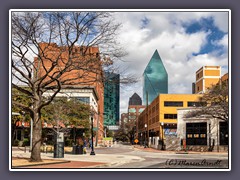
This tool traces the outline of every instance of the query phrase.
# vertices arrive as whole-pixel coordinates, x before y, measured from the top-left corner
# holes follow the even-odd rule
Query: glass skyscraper
[[[156,50],[153,55],[144,71],[143,76],[143,101],[145,106],[147,104],[146,101],[147,93],[148,95],[148,105],[149,104],[160,94],[167,94],[168,92],[168,76],[167,72],[159,55],[157,50]]]
[[[104,126],[108,126],[115,125],[119,124],[119,100],[120,94],[119,96],[120,91],[119,86],[120,79],[120,75],[118,74],[113,73],[105,72],[105,76],[106,80],[104,83]]]
[[[130,97],[129,101],[129,105],[142,105],[142,100],[140,96],[136,93],[135,93]]]

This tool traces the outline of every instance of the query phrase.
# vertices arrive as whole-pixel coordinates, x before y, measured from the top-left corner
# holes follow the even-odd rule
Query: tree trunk
[[[36,109],[33,114],[33,125],[32,142],[32,148],[30,160],[32,162],[40,162],[42,161],[41,156],[41,148],[42,132],[42,125],[40,117],[40,114]]]
[[[13,145],[15,139],[16,133],[16,121],[13,126],[12,124],[12,134],[11,145]]]

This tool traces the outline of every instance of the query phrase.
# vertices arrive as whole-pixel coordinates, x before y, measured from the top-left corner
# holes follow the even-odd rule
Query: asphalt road
[[[112,167],[113,168],[137,168],[156,169],[161,168],[180,169],[178,168],[185,169],[228,169],[228,154],[218,153],[210,154],[206,153],[188,154],[180,154],[159,152],[144,151],[144,149],[135,149],[131,146],[127,145],[118,145],[110,148],[101,148],[95,149],[95,153],[107,154],[126,155],[132,155],[144,158],[144,161],[139,162],[135,162],[119,165]]]

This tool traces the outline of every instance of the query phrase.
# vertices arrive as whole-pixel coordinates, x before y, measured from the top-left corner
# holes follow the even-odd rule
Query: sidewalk
[[[18,168],[110,168],[116,165],[120,165],[126,163],[136,162],[140,162],[144,160],[143,158],[135,156],[126,155],[106,154],[102,154],[90,155],[90,151],[86,154],[79,155],[71,154],[64,154],[64,158],[53,158],[53,153],[41,153],[41,157],[43,161],[38,163],[29,162],[30,153],[29,152],[19,151],[12,151],[12,167],[13,169]]]
[[[110,154],[100,154],[96,153],[96,155],[90,155],[90,151],[89,148],[87,154],[75,155],[76,154],[66,153],[64,154],[64,158],[53,158],[53,153],[40,153],[43,161],[38,163],[29,162],[30,152],[25,152],[21,150],[17,150],[15,149],[12,153],[12,160],[11,164],[13,169],[25,169],[34,168],[47,169],[49,168],[54,169],[61,168],[66,169],[64,168],[78,169],[83,168],[87,169],[94,168],[113,168],[117,165],[121,165],[127,163],[139,162],[144,161],[144,158],[132,155]],[[227,152],[196,152],[190,151],[184,152],[186,151],[173,151],[159,150],[151,148],[144,148],[144,146],[135,145],[130,147],[137,151],[141,151],[164,154],[196,154],[215,155],[213,154],[222,155],[227,155]]]
[[[191,151],[172,151],[162,150],[151,148],[150,147],[144,148],[144,146],[136,145],[134,145],[134,149],[137,150],[145,151],[150,152],[158,153],[171,154],[210,154],[208,155],[215,154],[228,154],[228,152],[207,152]]]

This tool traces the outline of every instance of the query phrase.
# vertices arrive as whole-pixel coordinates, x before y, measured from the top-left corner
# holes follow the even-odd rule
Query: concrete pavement
[[[41,155],[42,159],[61,160],[63,160],[67,162],[65,163],[61,163],[61,168],[65,168],[63,167],[69,168],[69,162],[74,162],[75,164],[77,163],[79,164],[79,168],[105,168],[122,164],[136,162],[140,162],[144,160],[143,158],[136,156],[129,155],[109,154],[102,154],[90,155],[90,151],[88,151],[87,154],[78,155],[72,154],[64,154],[64,158],[55,158],[53,157],[53,153],[41,153]],[[29,152],[20,151],[14,150],[16,151],[12,151],[12,157],[19,158],[27,158],[31,157]],[[44,168],[47,166],[53,168],[57,166],[55,165],[60,163],[48,163],[46,164],[41,164],[42,168]],[[33,166],[30,168],[39,168],[39,165],[35,166]],[[20,166],[23,167],[29,167],[31,166]],[[75,165],[74,165],[74,166],[78,167]]]
[[[227,152],[215,152],[217,151],[210,152],[206,151],[208,152],[192,151],[174,151],[160,150],[152,148],[144,148],[144,146],[134,145],[133,148],[138,151],[139,150],[141,151],[152,152],[166,154],[199,154],[212,155],[216,154],[214,155],[218,154],[217,155],[223,154],[226,155],[229,153]]]

